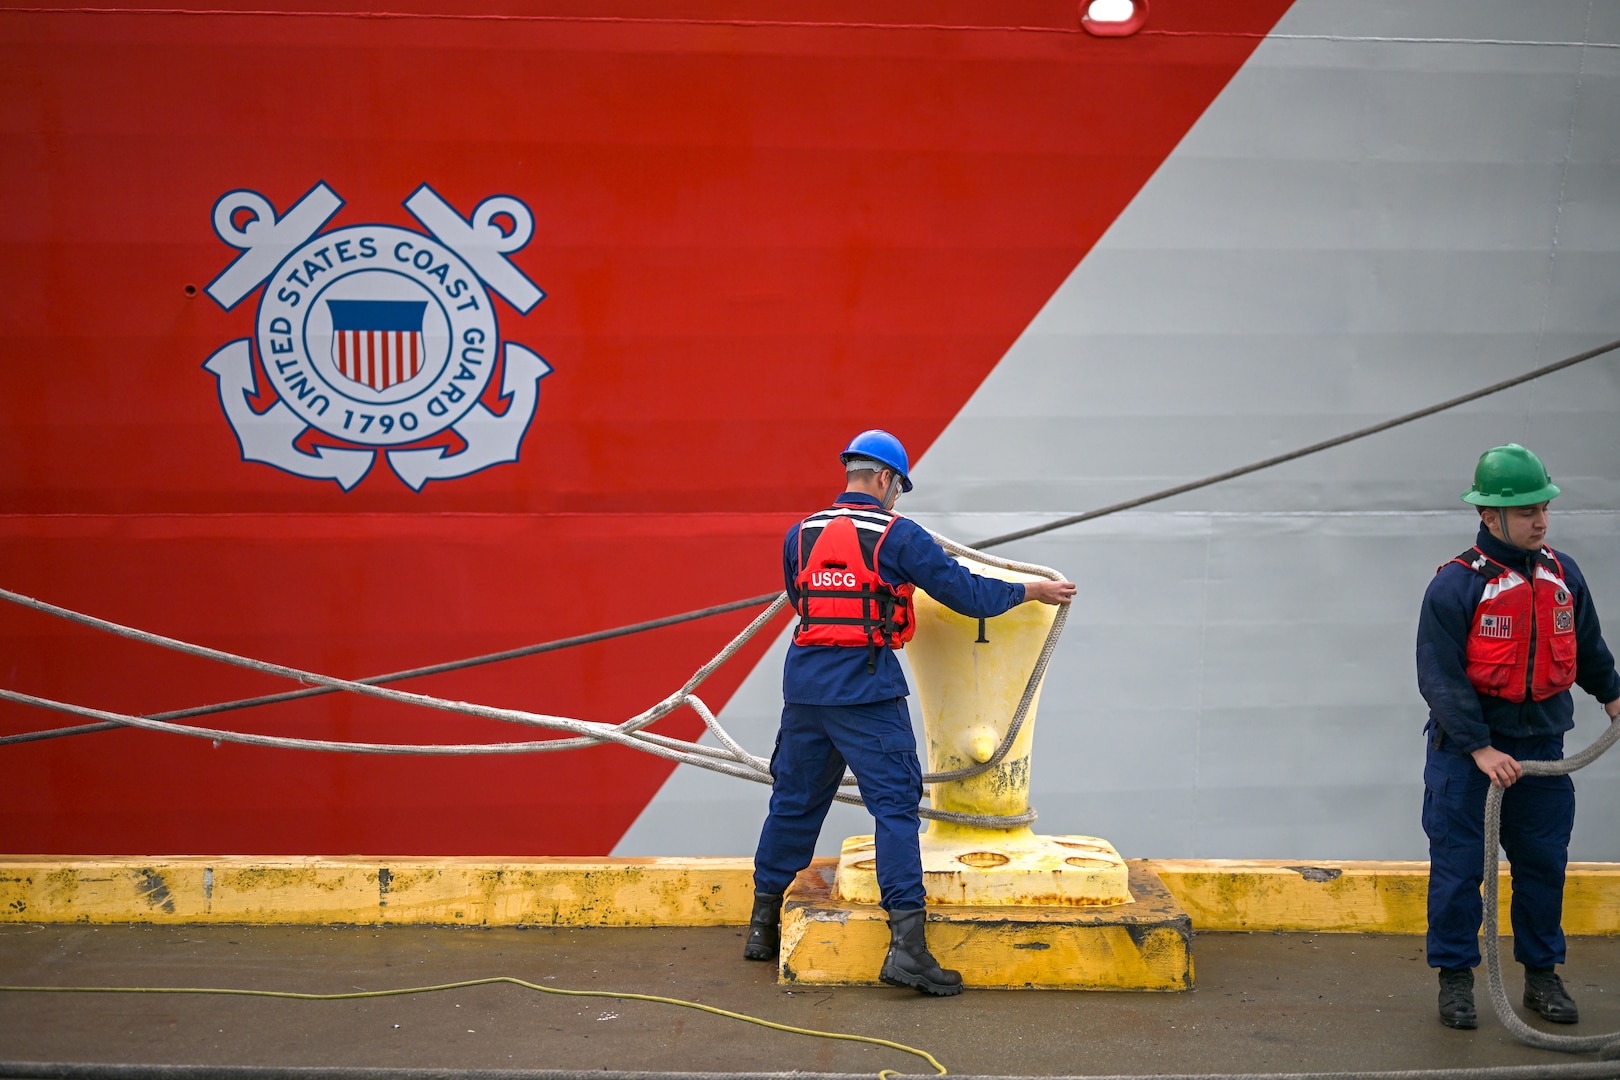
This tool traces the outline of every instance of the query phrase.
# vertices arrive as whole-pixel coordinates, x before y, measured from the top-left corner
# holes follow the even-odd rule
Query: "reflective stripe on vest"
[[[1562,576],[1562,567],[1550,549],[1544,548],[1535,554],[1531,579],[1492,560],[1476,547],[1467,550],[1453,560],[1485,578],[1487,583],[1474,615],[1466,645],[1466,675],[1478,693],[1516,702],[1544,700],[1569,689],[1575,682],[1577,649],[1572,595]]]
[[[914,635],[913,585],[893,586],[883,580],[877,568],[880,549],[897,516],[872,507],[835,506],[801,521],[799,536],[799,571],[795,578],[800,619],[794,635],[796,645],[864,646],[870,650],[868,670],[874,670],[877,647],[901,648]]]

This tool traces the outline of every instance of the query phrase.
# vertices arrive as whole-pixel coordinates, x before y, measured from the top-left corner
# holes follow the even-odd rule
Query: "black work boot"
[[[1578,1008],[1566,991],[1559,975],[1552,969],[1539,970],[1526,968],[1523,1004],[1550,1022],[1564,1024],[1574,1024],[1578,1022]]]
[[[778,959],[780,943],[779,939],[780,917],[784,894],[755,894],[744,953],[745,958],[752,960],[771,961]]]
[[[1439,1017],[1444,1026],[1459,1029],[1473,1029],[1477,1027],[1477,1016],[1473,994],[1474,978],[1472,969],[1439,969]]]
[[[962,990],[962,979],[958,972],[941,968],[927,948],[924,929],[926,909],[918,909],[890,911],[891,944],[879,974],[880,981],[892,985],[910,987],[935,996],[954,996]]]

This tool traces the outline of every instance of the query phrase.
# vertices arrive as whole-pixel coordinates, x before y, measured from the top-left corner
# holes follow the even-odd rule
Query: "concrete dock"
[[[201,925],[0,924],[0,985],[222,987],[329,993],[421,986],[506,975],[561,989],[651,994],[692,1000],[797,1027],[872,1036],[927,1050],[954,1074],[1055,1075],[1370,1070],[1562,1063],[1578,1059],[1519,1046],[1490,1015],[1480,980],[1481,1025],[1472,1033],[1444,1029],[1435,1018],[1435,982],[1418,935],[1202,932],[1195,937],[1196,990],[1171,994],[1047,991],[970,991],[948,1000],[887,988],[792,988],[778,985],[774,966],[741,960],[741,928],[481,928]],[[786,1033],[669,1005],[604,998],[559,997],[503,985],[370,1000],[329,1002],[193,995],[0,993],[0,1061],[679,1071],[931,1072],[924,1060],[895,1050]],[[1564,976],[1583,1013],[1574,1035],[1620,1030],[1620,938],[1572,938]],[[1520,971],[1510,966],[1509,994],[1518,1001]]]

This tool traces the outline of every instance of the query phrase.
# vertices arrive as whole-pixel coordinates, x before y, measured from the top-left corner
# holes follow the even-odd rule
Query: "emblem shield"
[[[421,370],[424,360],[423,323],[426,301],[404,300],[352,300],[326,299],[332,322],[331,357],[336,368],[347,379],[376,391],[382,391],[415,377]]]

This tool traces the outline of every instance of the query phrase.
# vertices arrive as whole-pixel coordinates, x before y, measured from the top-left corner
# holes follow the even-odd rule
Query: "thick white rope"
[[[1620,1057],[1620,1032],[1585,1036],[1562,1036],[1540,1031],[1525,1023],[1512,1008],[1503,983],[1499,950],[1499,894],[1501,805],[1505,789],[1492,784],[1487,795],[1485,817],[1485,840],[1483,873],[1484,917],[1482,921],[1483,949],[1490,1000],[1502,1024],[1518,1040],[1536,1048],[1576,1053],[1599,1052],[1606,1061]],[[1529,776],[1565,775],[1584,767],[1597,759],[1620,738],[1620,720],[1614,720],[1592,744],[1575,755],[1556,761],[1520,761],[1523,774]]]
[[[0,589],[0,599],[75,623],[162,648],[300,682],[414,706],[568,733],[572,738],[468,744],[411,744],[335,741],[264,735],[182,724],[81,706],[0,688],[0,699],[136,728],[231,743],[288,749],[375,754],[456,756],[556,752],[609,743],[626,746],[667,760],[765,784],[772,783],[768,760],[748,752],[726,730],[694,691],[774,618],[787,604],[786,594],[779,596],[677,691],[641,713],[615,725],[451,700],[338,678],[202,646],[131,627]],[[1067,609],[1060,608],[1001,745],[987,762],[946,773],[924,775],[924,784],[940,783],[986,772],[1005,758],[1021,728],[1064,623]],[[711,747],[642,730],[684,706],[694,709],[721,747]],[[994,828],[1010,828],[1034,821],[1034,810],[1018,815],[976,815],[921,807],[918,813],[929,819]],[[933,534],[947,551],[997,567],[1062,580],[1056,570],[997,558]],[[836,800],[864,806],[859,795],[840,792]],[[855,785],[854,777],[846,774],[840,786]]]

